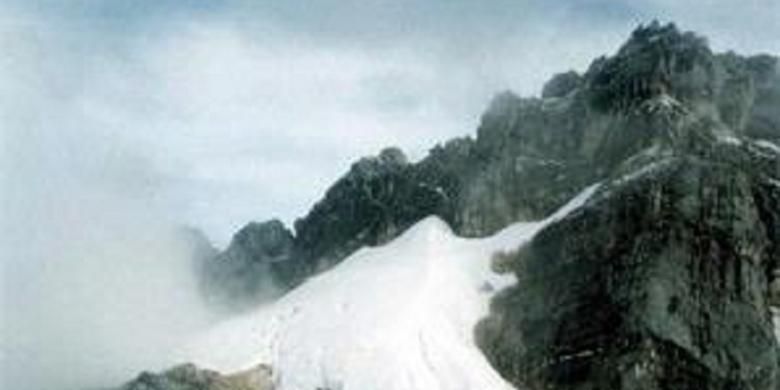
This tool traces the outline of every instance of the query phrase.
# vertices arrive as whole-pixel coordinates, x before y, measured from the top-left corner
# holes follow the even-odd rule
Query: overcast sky
[[[383,146],[398,145],[416,160],[435,144],[451,137],[474,133],[478,118],[494,93],[508,88],[522,95],[535,95],[549,75],[572,68],[582,70],[598,55],[613,52],[637,24],[658,18],[707,35],[715,49],[780,53],[780,2],[772,0],[720,0],[700,1],[654,0],[466,1],[462,0],[398,1],[365,0],[325,1],[92,0],[6,0],[0,7],[0,39],[3,49],[0,65],[0,106],[2,118],[4,194],[18,213],[41,216],[40,202],[56,209],[59,191],[66,186],[117,195],[168,220],[199,226],[220,246],[246,221],[279,217],[288,223],[305,212],[356,158],[378,152]]]
[[[439,141],[474,133],[480,116],[494,94],[508,88],[522,95],[536,95],[551,74],[571,69],[582,70],[598,55],[614,52],[637,25],[658,18],[707,35],[716,50],[780,53],[780,2],[773,0],[580,0],[532,1],[396,0],[290,0],[233,2],[214,0],[2,0],[0,8],[0,286],[0,387],[24,390],[115,385],[144,369],[160,369],[176,362],[170,351],[209,322],[192,285],[191,260],[170,229],[183,223],[200,227],[220,246],[245,222],[279,217],[288,223],[305,212],[356,159],[396,144],[417,160]]]

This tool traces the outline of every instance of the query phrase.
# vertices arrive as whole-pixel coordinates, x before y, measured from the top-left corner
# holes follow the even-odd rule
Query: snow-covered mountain
[[[422,161],[411,163],[394,147],[355,163],[291,229],[276,221],[246,225],[224,252],[204,261],[206,293],[246,310],[180,348],[178,359],[229,374],[225,375],[187,365],[158,374],[142,374],[124,390],[241,389],[337,390],[434,389],[522,389],[775,390],[780,379],[780,353],[770,310],[780,305],[780,156],[776,153],[780,140],[780,59],[766,55],[746,57],[712,52],[703,36],[654,23],[638,28],[616,54],[595,60],[583,75],[569,72],[552,78],[540,98],[521,98],[509,93],[498,95],[482,118],[475,138],[456,139],[435,148]],[[238,386],[248,378],[266,378],[264,385]],[[491,264],[507,275],[493,274]]]
[[[423,220],[387,245],[360,250],[328,272],[316,277],[277,301],[260,307],[253,312],[226,321],[182,349],[182,360],[224,372],[235,372],[263,364],[272,365],[277,388],[288,390],[334,389],[427,389],[455,390],[460,389],[512,389],[489,364],[472,339],[475,324],[488,313],[489,301],[494,292],[513,282],[514,277],[491,272],[490,259],[495,252],[515,250],[543,227],[581,205],[597,187],[592,185],[551,217],[539,222],[517,223],[488,238],[470,239],[457,237],[441,219],[433,216]]]

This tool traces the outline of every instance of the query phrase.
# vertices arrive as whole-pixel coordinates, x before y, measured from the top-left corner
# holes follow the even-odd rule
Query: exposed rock
[[[158,374],[146,372],[140,374],[137,378],[118,388],[117,390],[274,390],[272,372],[270,367],[263,365],[244,371],[228,375],[224,375],[214,371],[201,369],[192,364],[183,364]]]
[[[575,71],[567,72],[555,75],[552,79],[545,84],[542,91],[542,98],[558,98],[566,96],[580,87],[583,78]]]
[[[459,235],[472,236],[488,235],[515,221],[543,218],[589,184],[602,181],[601,191],[578,211],[546,228],[526,247],[497,257],[496,266],[517,274],[518,286],[500,292],[477,332],[478,342],[493,365],[507,380],[527,389],[774,390],[780,388],[780,353],[773,331],[771,305],[780,306],[780,81],[777,57],[712,53],[704,37],[655,23],[637,29],[614,56],[598,58],[583,75],[571,72],[558,75],[546,85],[541,98],[522,98],[508,92],[497,95],[483,116],[475,138],[459,138],[433,148],[427,158],[412,164],[397,147],[358,161],[290,231],[278,221],[246,225],[224,252],[204,257],[205,288],[219,302],[244,306],[284,293],[313,275],[331,268],[360,247],[383,244],[429,214],[441,216]],[[268,368],[227,376],[185,365],[160,374],[143,374],[122,389],[218,389],[271,388]]]
[[[328,269],[361,247],[381,244],[397,236],[414,223],[431,214],[441,216],[461,236],[483,236],[495,232],[513,222],[543,218],[588,185],[624,168],[627,161],[641,165],[646,159],[636,157],[651,151],[664,153],[683,147],[694,138],[710,139],[747,137],[780,140],[780,81],[776,57],[763,55],[746,58],[732,53],[716,55],[709,48],[705,39],[693,33],[680,31],[673,25],[653,24],[638,28],[614,56],[597,59],[582,76],[572,72],[557,75],[546,86],[541,98],[521,98],[509,92],[498,94],[482,117],[476,138],[459,138],[436,147],[422,161],[411,164],[397,147],[357,162],[339,179],[305,217],[296,220],[291,252],[286,252],[286,261],[258,259],[250,255],[222,255],[216,258],[234,257],[245,260],[215,261],[212,269],[228,286],[228,297],[245,290],[252,297],[269,286],[286,291],[313,275]],[[237,288],[232,287],[231,275],[238,277]]]
[[[306,217],[295,221],[296,239],[296,254],[301,267],[300,274],[305,277],[329,268],[362,246],[381,244],[396,236],[414,223],[431,214],[438,214],[448,200],[447,194],[430,182],[416,174],[414,165],[409,164],[403,153],[397,148],[383,150],[378,157],[364,158],[355,163],[347,174],[336,182],[327,192],[324,199],[316,204]]]
[[[588,90],[593,106],[599,109],[617,112],[629,110],[652,96],[666,93],[679,100],[692,101],[710,101],[717,95],[718,81],[715,59],[704,38],[690,32],[681,32],[672,24],[664,26],[654,22],[646,27],[640,27],[633,32],[630,39],[622,46],[615,56],[599,59],[593,63],[585,76],[589,84]]]
[[[528,389],[750,389],[773,390],[780,387],[780,356],[770,308],[780,253],[780,158],[773,145],[744,138],[755,109],[757,79],[746,70],[750,60],[731,55],[728,64],[711,53],[702,38],[657,24],[638,29],[615,57],[598,60],[587,74],[589,103],[608,124],[596,150],[607,160],[593,163],[606,182],[599,194],[577,212],[543,230],[514,260],[519,285],[499,293],[492,306],[490,315],[477,329],[477,339],[489,359],[507,380]],[[739,98],[727,102],[723,91],[733,91]],[[720,70],[730,67],[732,73],[724,77]]]
[[[208,260],[203,267],[202,286],[204,293],[211,302],[227,306],[245,306],[260,300],[275,298],[286,290],[290,282],[287,278],[286,269],[293,262],[292,255],[294,244],[293,234],[277,219],[262,223],[252,222],[243,227],[233,238],[227,249]]]
[[[482,348],[498,370],[513,383],[535,389],[776,389],[780,382],[779,354],[767,303],[769,270],[776,266],[779,236],[768,228],[780,219],[780,209],[765,202],[765,197],[779,198],[780,192],[764,193],[753,174],[734,166],[690,156],[674,157],[634,178],[617,178],[582,210],[541,232],[514,262],[519,285],[502,293],[493,303],[493,314],[478,328]]]
[[[755,94],[750,112],[745,125],[747,135],[756,138],[768,139],[780,143],[780,106],[780,67],[778,63],[778,58],[766,55],[760,55],[748,58],[746,67],[753,75]]]

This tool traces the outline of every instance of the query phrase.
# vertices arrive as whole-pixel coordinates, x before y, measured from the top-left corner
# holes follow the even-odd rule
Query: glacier
[[[514,250],[529,240],[542,228],[581,206],[597,190],[598,184],[585,190],[554,214],[543,221],[514,224],[488,238],[472,239],[457,237],[445,222],[436,217],[428,217],[388,244],[360,250],[331,270],[313,278],[277,301],[259,307],[250,313],[224,321],[176,351],[180,359],[223,372],[235,372],[263,364],[273,366],[275,384],[280,390],[413,389],[512,389],[489,364],[472,339],[475,324],[488,313],[490,300],[494,292],[515,282],[513,275],[498,275],[491,270],[491,256],[497,252]]]

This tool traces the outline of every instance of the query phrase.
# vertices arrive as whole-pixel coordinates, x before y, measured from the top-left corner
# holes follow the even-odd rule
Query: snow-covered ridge
[[[487,313],[492,292],[514,282],[513,276],[495,274],[490,269],[490,259],[493,252],[511,250],[531,239],[541,228],[581,206],[598,187],[591,186],[545,221],[515,224],[486,239],[466,239],[455,236],[446,223],[435,217],[426,218],[386,246],[362,249],[328,272],[310,280],[278,301],[260,308],[249,314],[225,322],[181,350],[181,359],[225,372],[238,371],[264,362],[273,366],[279,388],[287,390],[338,389],[368,389],[379,390],[402,389],[448,390],[469,389],[512,389],[491,367],[473,341],[473,328]]]
[[[764,140],[759,140],[754,143],[759,146],[766,149],[770,150],[777,154],[780,154],[780,146],[770,141]]]

